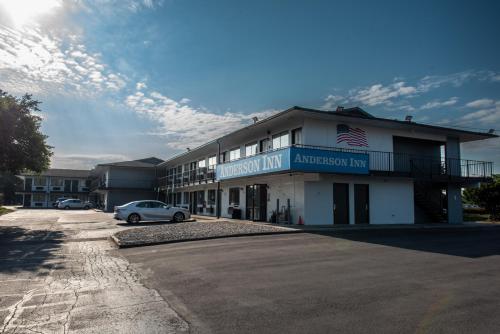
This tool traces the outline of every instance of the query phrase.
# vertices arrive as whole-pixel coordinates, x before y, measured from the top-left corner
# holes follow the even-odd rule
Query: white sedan
[[[190,218],[190,212],[184,208],[172,206],[159,201],[147,200],[140,201],[136,201],[125,204],[121,206],[116,206],[114,209],[114,218],[120,220],[124,220],[130,223],[137,223],[141,221],[169,221],[180,222]]]
[[[67,200],[59,201],[57,207],[60,209],[84,209],[88,210],[92,207],[92,203],[88,202],[85,202],[79,199],[65,199]]]

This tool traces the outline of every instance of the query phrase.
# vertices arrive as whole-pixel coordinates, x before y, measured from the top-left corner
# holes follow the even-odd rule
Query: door
[[[71,191],[74,192],[78,192],[78,187],[79,181],[77,180],[72,180],[71,183]]]
[[[254,184],[246,187],[246,217],[248,220],[259,221],[267,221],[267,184]]]
[[[198,203],[197,202],[197,192],[190,192],[190,198],[189,205],[190,213],[192,214],[196,214],[197,212],[196,213]]]
[[[354,187],[355,214],[355,224],[369,224],[369,184],[355,184]]]
[[[24,194],[24,201],[23,205],[26,207],[30,207],[31,205],[31,201],[32,195],[30,194]]]
[[[71,192],[71,180],[64,180],[64,192],[68,193]]]
[[[349,184],[343,183],[333,183],[333,198],[334,220],[334,224],[349,224]]]

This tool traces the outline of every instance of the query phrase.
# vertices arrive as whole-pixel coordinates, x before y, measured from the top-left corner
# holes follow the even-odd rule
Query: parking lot
[[[157,289],[190,324],[192,333],[449,333],[497,333],[500,326],[500,233],[498,229],[494,231],[357,231],[317,234],[310,233],[222,239],[119,250],[127,259],[147,274],[146,285]]]
[[[110,214],[88,210],[59,210],[27,209],[14,212],[0,217],[0,333],[181,333],[187,331],[187,325],[156,291],[143,285],[141,274],[131,267],[128,261],[114,251],[114,246],[108,241],[108,236],[117,231],[133,227],[114,220]]]
[[[115,232],[148,224],[129,225],[113,220],[111,214],[93,211],[19,210],[0,217],[0,312],[2,333],[184,333],[317,333],[338,332],[407,333],[495,333],[500,327],[500,318],[496,316],[500,306],[500,230],[403,230],[345,231],[245,237],[198,241],[118,250],[106,238]]]

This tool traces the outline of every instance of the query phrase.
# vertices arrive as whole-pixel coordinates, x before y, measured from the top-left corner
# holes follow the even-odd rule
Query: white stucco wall
[[[333,224],[333,182],[349,183],[349,217],[350,224],[355,224],[354,184],[369,184],[369,210],[370,224],[414,224],[414,218],[413,181],[405,179],[360,177],[317,175],[317,180],[305,182],[304,192],[305,196],[304,201],[306,210],[305,211],[305,225],[328,225]]]

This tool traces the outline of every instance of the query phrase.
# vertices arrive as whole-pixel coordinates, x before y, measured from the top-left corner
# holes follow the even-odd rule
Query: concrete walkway
[[[461,224],[432,223],[426,224],[363,224],[335,225],[331,224],[327,225],[307,225],[285,224],[277,224],[265,222],[256,222],[248,220],[210,217],[210,216],[194,215],[191,217],[201,222],[219,221],[221,220],[229,222],[265,225],[295,230],[299,230],[306,232],[350,231],[373,230],[430,230],[473,230],[492,229],[500,228],[500,222],[491,223],[489,222],[465,222]]]

